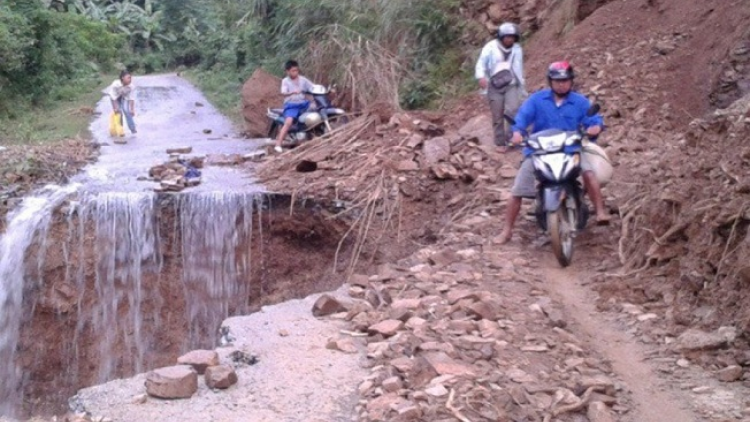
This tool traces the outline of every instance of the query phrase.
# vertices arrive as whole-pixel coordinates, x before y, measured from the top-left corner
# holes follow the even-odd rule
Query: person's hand
[[[522,143],[523,139],[521,132],[515,131],[512,136],[510,142],[515,145],[519,145]]]
[[[598,125],[597,125],[589,127],[586,131],[586,135],[593,137],[597,136],[602,132],[602,128]]]
[[[488,87],[488,82],[487,78],[480,78],[478,81],[479,85],[481,89],[487,89]]]

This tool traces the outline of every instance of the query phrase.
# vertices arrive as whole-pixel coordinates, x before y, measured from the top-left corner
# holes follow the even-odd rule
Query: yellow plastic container
[[[120,113],[112,112],[109,123],[109,131],[111,136],[115,136],[124,137],[125,134],[124,129],[122,122],[122,116]]]

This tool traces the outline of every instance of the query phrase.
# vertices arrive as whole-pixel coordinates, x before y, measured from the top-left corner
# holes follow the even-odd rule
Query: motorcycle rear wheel
[[[562,267],[568,267],[572,262],[574,248],[573,245],[573,233],[575,225],[575,212],[565,207],[560,207],[556,212],[547,212],[547,227],[554,255]]]

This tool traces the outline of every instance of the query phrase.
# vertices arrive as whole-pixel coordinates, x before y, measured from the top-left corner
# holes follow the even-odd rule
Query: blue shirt
[[[531,95],[521,107],[517,113],[513,127],[513,131],[518,131],[525,135],[529,126],[533,126],[532,133],[550,129],[554,129],[566,131],[576,131],[581,124],[586,128],[593,126],[603,126],[603,118],[599,115],[585,116],[591,105],[589,100],[584,96],[575,92],[569,93],[561,105],[557,107],[552,89],[544,89]],[[525,147],[523,152],[525,157],[531,154],[534,150],[529,147]]]

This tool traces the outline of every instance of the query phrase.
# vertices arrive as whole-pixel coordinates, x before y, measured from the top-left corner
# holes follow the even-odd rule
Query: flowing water
[[[0,357],[5,362],[14,362],[22,315],[32,319],[34,309],[46,305],[75,323],[75,328],[55,352],[66,370],[56,376],[58,385],[77,385],[85,381],[105,382],[125,372],[140,373],[158,363],[158,352],[165,341],[178,342],[173,348],[182,352],[198,348],[214,347],[218,338],[218,327],[228,316],[248,312],[253,254],[252,242],[260,242],[263,236],[259,220],[262,197],[258,194],[208,192],[170,196],[130,192],[80,193],[78,201],[71,202],[64,215],[54,222],[53,212],[78,186],[50,190],[26,199],[10,218],[8,231],[2,238],[0,268],[3,284],[0,306]],[[24,375],[13,365],[2,365],[0,371],[0,390],[3,398],[3,413],[10,413],[10,405],[20,399],[14,392]],[[31,311],[22,312],[23,290],[50,284],[71,292],[66,299],[49,305],[40,293],[32,301]],[[181,338],[167,339],[161,328],[182,326]],[[50,279],[50,269],[59,266],[55,260],[65,264],[61,280]],[[64,225],[64,238],[47,233],[52,225]],[[80,367],[94,368],[94,377],[80,379]],[[82,348],[96,338],[93,352]],[[37,359],[46,359],[41,352]]]
[[[44,375],[47,387],[61,390],[149,369],[164,352],[214,346],[219,325],[227,316],[247,311],[254,260],[252,242],[260,242],[259,188],[240,171],[227,168],[206,168],[202,185],[183,194],[158,196],[151,191],[155,184],[139,180],[151,166],[166,160],[165,148],[192,145],[196,154],[249,152],[258,145],[230,136],[232,126],[193,88],[178,76],[137,77],[139,97],[138,136],[128,138],[128,145],[105,146],[98,162],[88,167],[73,184],[62,187],[50,186],[25,199],[8,218],[7,228],[0,238],[0,362],[0,415],[12,415],[22,399],[23,386],[40,375],[22,373],[20,361],[33,366],[56,365],[62,372]],[[73,325],[58,345],[36,344],[37,338],[19,338],[21,327],[41,316],[47,319],[38,324],[64,328]],[[97,110],[102,114],[92,125],[92,131],[99,142],[111,143],[106,134],[107,101],[102,101]],[[34,356],[18,356],[22,347]],[[165,327],[177,327],[170,335]]]
[[[20,375],[14,362],[14,357],[21,320],[24,285],[25,285],[26,251],[36,239],[43,244],[49,227],[52,211],[80,186],[74,184],[66,187],[47,186],[35,195],[25,199],[16,211],[9,215],[7,230],[0,240],[0,302],[0,362],[4,362],[0,367],[0,415],[10,414],[16,393],[17,381]],[[39,283],[41,280],[29,280],[30,283]]]

